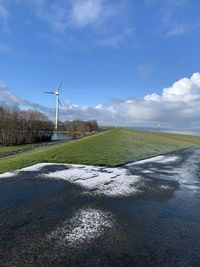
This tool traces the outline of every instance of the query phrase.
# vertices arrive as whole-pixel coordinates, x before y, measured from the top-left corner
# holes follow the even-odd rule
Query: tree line
[[[49,120],[47,116],[42,113],[37,111],[27,110],[20,110],[18,109],[10,110],[0,107],[0,145],[11,145],[28,144],[33,143],[50,141],[54,130],[55,125]],[[59,130],[63,132],[70,137],[75,138],[83,136],[98,131],[99,127],[96,120],[85,121],[77,120],[72,121],[59,122]]]
[[[13,145],[33,143],[39,142],[50,141],[53,131],[54,126],[52,122],[47,118],[47,116],[40,112],[36,111],[26,110],[28,111],[23,111],[16,109],[11,111],[4,108],[0,106],[0,144],[5,145]]]
[[[95,120],[83,121],[79,120],[76,120],[72,121],[60,122],[60,126],[59,129],[64,132],[65,132],[65,134],[69,136],[74,138],[86,135],[90,133],[99,131],[99,127],[97,121]]]

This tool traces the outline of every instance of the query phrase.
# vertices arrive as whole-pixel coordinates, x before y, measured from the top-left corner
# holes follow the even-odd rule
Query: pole
[[[55,127],[56,133],[58,131],[58,127],[59,113],[59,97],[60,96],[56,95],[56,122]]]

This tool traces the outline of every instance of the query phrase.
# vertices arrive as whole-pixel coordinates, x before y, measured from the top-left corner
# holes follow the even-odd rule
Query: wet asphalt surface
[[[200,166],[200,149],[187,149],[169,154],[169,156],[177,156],[179,160],[164,163],[156,162],[149,162],[133,165],[127,165],[123,167],[128,169],[133,174],[141,177],[137,187],[137,192],[131,195],[118,197],[93,195],[84,194],[84,188],[64,180],[43,179],[42,175],[53,171],[65,169],[64,165],[43,167],[38,175],[38,171],[28,171],[18,174],[14,177],[0,179],[0,266],[184,266],[200,266],[200,180],[196,174]],[[71,229],[77,220],[75,215],[79,210],[100,211],[113,222],[109,225],[105,223],[99,230],[100,234],[87,240],[87,236],[80,242],[71,243],[64,238],[68,230],[56,230],[65,226]],[[94,220],[98,220],[99,215],[95,215]],[[79,231],[86,226],[80,226]],[[94,222],[91,227],[96,228]]]

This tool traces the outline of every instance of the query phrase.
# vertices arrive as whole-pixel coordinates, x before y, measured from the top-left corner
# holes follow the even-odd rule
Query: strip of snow
[[[50,165],[53,165],[50,163],[41,163],[27,167],[23,168],[22,169],[11,172],[7,172],[2,174],[0,174],[0,179],[3,178],[7,178],[16,176],[17,174],[22,172],[25,171],[40,171],[42,167]]]
[[[23,168],[19,170],[20,172],[23,171],[40,171],[42,168],[43,167],[52,165],[52,163],[38,163],[38,164]],[[56,165],[58,164],[53,164]]]
[[[143,164],[151,162],[153,163],[154,162],[163,164],[168,163],[174,162],[180,159],[178,156],[174,156],[160,155],[162,156],[153,157],[148,159],[142,160],[132,163],[125,165],[127,166],[131,166],[136,165]]]
[[[142,170],[141,172],[145,174],[149,174],[153,172],[152,170]]]
[[[1,174],[0,175],[0,179],[3,178],[7,178],[14,177],[16,175],[16,171],[14,172],[8,172]]]
[[[56,240],[56,243],[62,246],[67,245],[67,246],[76,247],[80,245],[85,245],[95,239],[102,234],[105,230],[113,227],[114,220],[111,214],[95,209],[90,208],[84,209],[78,211],[70,220],[66,220],[61,227],[58,228],[48,235],[46,238]]]

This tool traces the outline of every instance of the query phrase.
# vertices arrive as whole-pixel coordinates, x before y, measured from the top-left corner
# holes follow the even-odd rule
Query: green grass
[[[32,146],[32,144],[25,144],[27,145],[23,145],[9,146],[0,146],[0,155],[3,154],[1,155],[8,153],[16,152],[21,151],[25,151],[23,150],[30,149]]]
[[[43,162],[62,163],[69,163],[93,165],[106,166],[117,166],[129,162],[161,154],[183,148],[194,146],[200,146],[200,137],[165,133],[158,133],[135,131],[117,128],[76,141],[71,142],[67,144],[54,146],[55,147],[42,148],[36,151],[33,151],[13,157],[0,160],[0,173],[13,170],[34,164]]]

